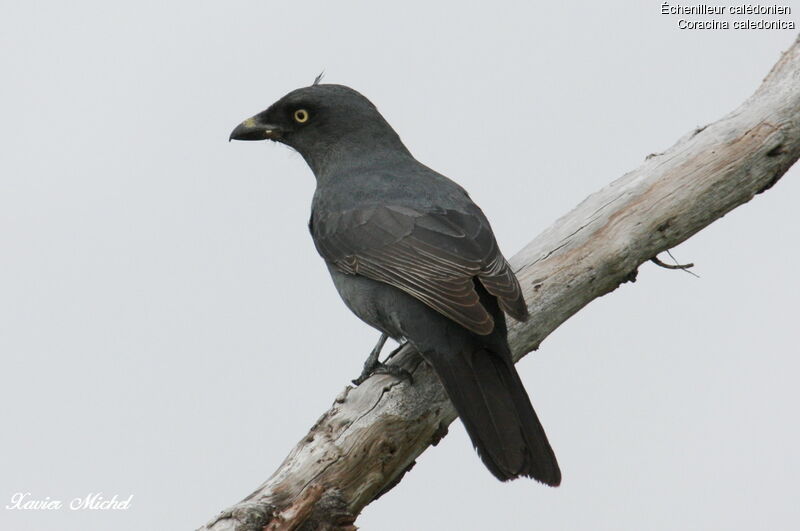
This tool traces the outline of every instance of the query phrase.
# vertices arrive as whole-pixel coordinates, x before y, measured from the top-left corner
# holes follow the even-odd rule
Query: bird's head
[[[332,158],[347,158],[349,154],[360,155],[365,151],[396,150],[408,153],[396,133],[367,98],[351,88],[339,84],[316,84],[297,89],[289,93],[263,111],[245,120],[232,131],[229,140],[272,140],[292,147],[302,155],[316,174]]]

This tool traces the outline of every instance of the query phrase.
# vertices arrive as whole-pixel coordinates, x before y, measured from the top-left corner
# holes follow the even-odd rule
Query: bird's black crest
[[[320,84],[325,72],[324,73],[324,69],[315,79],[312,85],[313,86]]]

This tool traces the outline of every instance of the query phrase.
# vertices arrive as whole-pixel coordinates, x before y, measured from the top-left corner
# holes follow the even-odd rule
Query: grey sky
[[[578,2],[573,5],[500,2],[246,2],[30,2],[5,2],[0,27],[0,146],[0,390],[4,427],[0,441],[0,528],[18,530],[192,529],[260,484],[353,376],[377,337],[342,305],[306,231],[314,179],[300,156],[275,144],[227,143],[227,134],[239,122],[326,70],[326,81],[351,85],[373,100],[419,160],[460,182],[487,213],[505,254],[511,255],[581,199],[694,128],[720,117],[748,97],[797,33],[790,31],[680,31],[675,17],[660,15],[660,2]],[[644,264],[637,282],[596,301],[556,331],[519,369],[558,456],[564,475],[563,486],[553,490],[526,480],[501,485],[482,467],[459,423],[439,446],[425,453],[400,486],[364,511],[358,525],[379,530],[796,529],[800,522],[797,357],[798,169],[794,168],[774,187],[673,251],[678,260],[695,262],[701,279]],[[65,500],[95,492],[134,497],[129,511],[14,511],[3,508],[16,491]]]

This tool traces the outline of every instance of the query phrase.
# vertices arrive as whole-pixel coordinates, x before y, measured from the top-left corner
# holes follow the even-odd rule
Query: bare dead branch
[[[538,236],[511,260],[525,293],[533,319],[510,327],[509,339],[516,360],[537,347],[548,334],[592,300],[616,289],[621,283],[634,279],[638,266],[673,247],[733,209],[772,187],[800,155],[800,39],[781,57],[756,92],[739,107],[715,123],[693,130],[668,150],[649,155],[641,166],[596,192]],[[433,372],[408,345],[391,360],[413,373],[414,385],[385,376],[373,376],[356,389],[348,385],[269,479],[243,500],[201,529],[216,531],[295,530],[352,530],[354,520],[365,506],[393,486],[412,465],[417,456],[441,438],[456,415]],[[362,344],[352,359],[360,359]]]

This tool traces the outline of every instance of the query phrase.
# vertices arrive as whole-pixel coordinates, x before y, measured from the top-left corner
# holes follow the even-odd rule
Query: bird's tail
[[[438,354],[426,356],[442,382],[484,464],[501,482],[525,475],[551,486],[560,485],[561,473],[555,456],[512,361],[510,353],[495,353],[482,347],[459,356]]]

